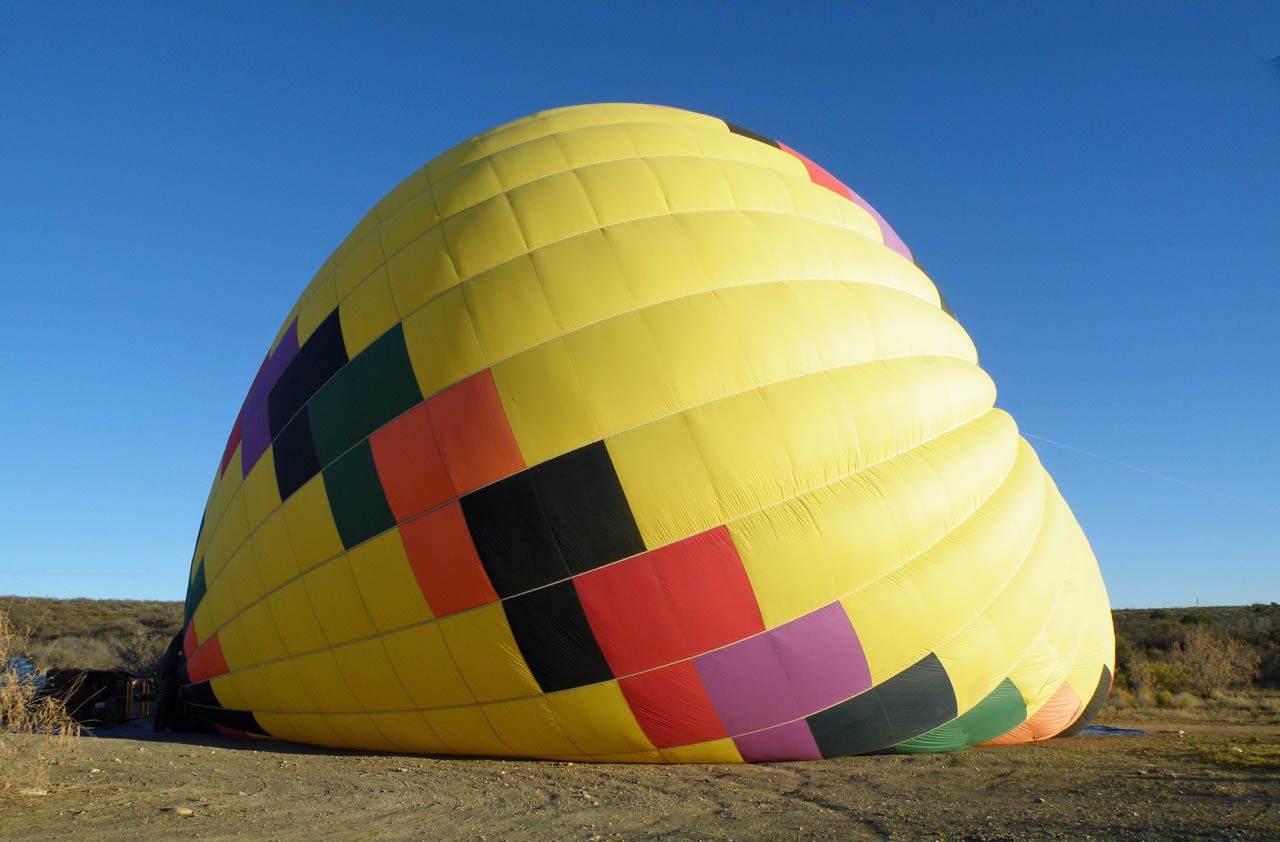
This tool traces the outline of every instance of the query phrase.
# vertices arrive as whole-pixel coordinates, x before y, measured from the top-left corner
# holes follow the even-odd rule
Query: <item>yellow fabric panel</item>
[[[569,165],[556,138],[544,135],[530,138],[516,146],[505,148],[485,142],[485,146],[497,177],[504,189],[511,191],[523,185],[535,182],[552,174],[567,170]]]
[[[549,702],[550,697],[540,696],[483,705],[484,715],[508,750],[518,755],[545,757],[580,754],[580,750],[569,740],[558,721]]]
[[[731,738],[678,747],[661,749],[660,754],[663,760],[670,763],[742,763],[742,758]]]
[[[384,635],[381,639],[397,676],[416,706],[422,709],[471,704],[474,698],[447,648],[438,623],[431,623]]]
[[[386,710],[404,710],[414,706],[402,686],[381,642],[377,637],[335,647],[332,651],[346,684],[353,692],[361,708],[367,711]]]
[[[499,180],[492,161],[486,157],[469,163],[455,170],[432,185],[432,195],[441,221],[450,218],[503,192],[503,187]]]
[[[509,200],[504,193],[499,195],[446,220],[443,224],[445,238],[448,243],[460,278],[467,279],[527,251],[527,247]]]
[[[336,748],[350,748],[354,747],[342,739],[328,722],[328,718],[319,714],[296,714],[288,716],[288,727],[297,735],[296,739],[301,742]]]
[[[318,564],[342,553],[343,547],[330,508],[322,474],[317,474],[289,497],[284,504],[285,518],[298,567],[305,572]]]
[[[478,338],[485,357],[490,360],[503,359],[556,335],[560,332],[542,289],[534,264],[528,255],[522,255],[489,270],[463,287],[467,307],[473,318]]]
[[[252,657],[252,663],[262,663],[286,657],[289,653],[282,640],[272,613],[270,600],[263,600],[248,606],[228,628],[239,628],[242,632]],[[228,660],[228,664],[234,670],[241,667],[233,665]],[[227,648],[224,642],[224,655]]]
[[[392,529],[353,548],[348,555],[360,598],[379,632],[387,632],[429,619],[433,616],[410,565],[398,530]]]
[[[381,239],[382,252],[388,259],[425,234],[438,226],[439,220],[434,197],[429,187],[424,185],[423,189],[408,199],[393,211],[385,211],[380,208],[382,219],[378,233]]]
[[[1016,452],[1016,431],[1010,418],[999,410],[990,413],[900,455],[728,524],[754,590],[767,628],[771,628],[808,613],[884,576],[899,582],[898,566],[943,538],[994,493],[1008,473]]]
[[[233,673],[227,676],[235,683],[236,691],[239,695],[244,709],[252,711],[274,710],[280,707],[278,700],[265,681],[263,671],[259,669],[250,669]]]
[[[218,634],[220,648],[230,671],[234,672],[246,669],[260,660],[255,656],[246,636],[243,613],[219,630]]]
[[[258,571],[264,587],[268,591],[273,590],[294,577],[300,572],[287,527],[284,509],[279,508],[257,527],[252,536],[252,540],[258,562]]]
[[[344,555],[311,570],[302,578],[317,618],[324,618],[322,629],[331,646],[374,634],[377,630],[365,607],[353,575],[348,557]]]
[[[293,715],[264,711],[255,711],[255,718],[264,729],[272,736],[286,741],[305,742],[300,735],[299,731],[292,725]]]
[[[194,628],[197,645],[202,645],[212,634],[216,629],[210,619],[212,609],[206,594],[206,599],[202,600],[193,613],[190,623]]]
[[[270,444],[243,481],[243,491],[245,498],[246,514],[250,530],[256,530],[281,504],[278,485],[274,468],[274,453],[273,448]]]
[[[377,268],[383,264],[384,258],[379,232],[372,228],[344,257],[336,262],[335,281],[335,290],[340,301],[346,298]]]
[[[455,383],[487,367],[461,289],[454,288],[406,318],[403,325],[407,349],[418,384],[423,395],[430,396]]]
[[[503,756],[511,753],[494,731],[479,706],[424,710],[423,715],[431,728],[452,753],[482,756]]]
[[[604,231],[592,231],[550,245],[531,253],[531,259],[554,324],[564,331],[569,331],[634,308],[636,303]],[[581,294],[590,287],[591,295]]]
[[[876,244],[883,244],[883,234],[877,221],[869,213],[833,191],[813,183],[806,177],[787,181],[785,185],[790,195],[790,202],[796,213],[805,218],[824,221],[840,227],[852,230]]]
[[[445,241],[443,228],[436,227],[411,242],[388,259],[387,268],[392,293],[399,314],[403,319],[443,292],[457,285],[459,280],[452,258]]]
[[[917,554],[911,555],[881,576],[841,599],[863,646],[874,683],[881,683],[927,655],[974,614],[974,606],[982,606],[986,592],[1009,578],[1027,556],[1040,530],[1045,503],[1039,463],[1029,447],[1020,447],[1012,471],[993,496],[968,518],[954,524],[944,539]]]
[[[336,276],[332,273],[328,273],[322,278],[318,278],[318,283],[304,301],[299,311],[297,332],[299,345],[304,344],[315,330],[338,306],[338,298],[336,286]]]
[[[268,596],[268,603],[285,649],[291,654],[295,655],[315,650],[328,645],[309,598],[306,585],[302,579],[295,579]]]
[[[344,343],[349,358],[354,358],[376,339],[400,321],[385,268],[379,267],[371,274],[344,299],[338,309]]]
[[[343,678],[333,651],[326,649],[294,658],[290,661],[301,685],[313,702],[312,710],[323,713],[357,712],[363,709]]]
[[[703,462],[686,413],[680,413],[632,430],[607,440],[606,446],[646,547],[656,548],[722,524],[726,519],[715,488]]]
[[[596,762],[609,763],[660,763],[664,762],[659,751],[655,749],[649,751],[629,752],[613,754],[590,755],[590,759]]]
[[[242,710],[249,709],[239,689],[239,681],[232,675],[221,675],[211,679],[210,684],[217,699],[222,706],[228,708]]]
[[[235,605],[240,607],[254,604],[263,594],[263,586],[257,571],[257,562],[251,542],[246,541],[231,559],[221,577],[229,589]]]
[[[351,747],[367,751],[395,751],[395,745],[377,727],[371,718],[365,714],[345,713],[325,716],[326,721],[343,743]]]
[[[238,489],[228,506],[222,520],[219,530],[223,533],[222,544],[228,560],[244,545],[250,534],[250,528],[246,508],[245,496],[242,489]],[[216,570],[211,574],[208,565],[206,565],[206,576],[217,576]]]
[[[597,421],[575,372],[573,363],[562,339],[556,339],[493,366],[493,377],[519,448],[527,464],[532,465],[603,437],[603,430]]]
[[[710,209],[725,209],[737,207],[736,200],[725,173],[721,168],[724,162],[712,161],[699,157],[655,157],[647,159],[647,163],[654,175],[671,212],[677,213]]]
[[[576,169],[582,169],[601,162],[632,158],[641,154],[630,133],[628,124],[611,123],[603,125],[586,125],[558,133],[555,139],[569,167]],[[621,192],[628,188],[623,182],[617,189]]]
[[[528,249],[539,248],[550,243],[600,227],[592,205],[592,201],[575,171],[571,170],[550,175],[514,189],[507,194]]]
[[[541,693],[513,637],[500,603],[493,603],[476,609],[438,620],[441,632],[454,661],[475,698],[481,702],[496,701]]]
[[[616,681],[608,681],[553,693],[545,697],[567,736],[580,752],[591,755],[653,751],[654,747],[640,728]]]
[[[210,586],[202,603],[208,606],[207,620],[208,625],[201,629],[207,636],[211,636],[236,614],[238,607],[232,594],[230,586],[224,581],[220,579]]]
[[[1064,535],[1065,511],[1052,488],[1046,484],[1045,508],[1041,529],[1029,554],[1014,575],[973,620],[963,626],[947,641],[934,649],[951,679],[960,715],[976,705],[1009,675],[1026,650],[1027,642],[1035,638],[1055,604],[1067,571],[1060,551]],[[1048,479],[1041,471],[1042,482]]]
[[[649,159],[631,157],[586,167],[573,171],[589,197],[594,216],[594,227],[602,227],[667,213],[670,207]]]
[[[303,685],[292,661],[277,661],[260,666],[256,671],[260,673],[263,683],[269,688],[276,701],[278,711],[293,712],[302,712],[316,709],[316,704]]]
[[[418,754],[439,754],[448,751],[447,746],[434,732],[424,715],[417,711],[384,713],[372,712],[367,715],[379,731],[387,735],[394,745],[394,751]]]

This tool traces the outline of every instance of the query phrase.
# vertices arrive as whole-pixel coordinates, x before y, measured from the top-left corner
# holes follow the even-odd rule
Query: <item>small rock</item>
[[[410,769],[406,767],[400,767],[396,770],[401,773],[407,773],[411,770]]]
[[[1038,797],[1035,799],[1037,803],[1041,804],[1046,803],[1046,799],[1043,797]]]
[[[243,796],[247,796],[249,794],[245,791],[239,791],[238,790],[237,795],[243,797]]]
[[[49,791],[47,789],[39,788],[25,788],[20,790],[19,791],[19,795],[34,797],[40,797],[49,795]]]
[[[196,813],[191,808],[183,807],[179,807],[174,810],[175,815],[186,817],[192,817]]]

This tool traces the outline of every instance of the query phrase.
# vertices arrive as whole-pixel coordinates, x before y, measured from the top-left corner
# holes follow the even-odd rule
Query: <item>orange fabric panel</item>
[[[188,675],[193,684],[202,681],[230,672],[221,648],[217,633],[210,638],[189,658],[187,666]]]
[[[1080,698],[1065,680],[1046,704],[1035,714],[1023,723],[1003,735],[983,744],[988,746],[1017,744],[1050,739],[1065,729],[1079,716],[1084,708]]]
[[[426,402],[429,418],[447,471],[457,492],[461,495],[521,470],[526,466],[510,427],[490,370],[486,369],[450,387]]]
[[[457,496],[435,441],[425,402],[405,413],[370,436],[370,443],[378,473],[386,498],[397,521],[403,521]]]
[[[497,596],[477,554],[459,504],[455,501],[400,526],[400,533],[411,567],[434,615],[439,617],[498,600]]]

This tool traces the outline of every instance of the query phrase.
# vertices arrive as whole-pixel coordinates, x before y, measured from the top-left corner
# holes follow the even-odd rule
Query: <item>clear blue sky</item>
[[[0,593],[179,599],[209,483],[242,398],[276,328],[311,274],[369,206],[414,168],[469,135],[541,108],[595,101],[646,101],[705,111],[777,137],[818,161],[877,206],[949,298],[1023,430],[1280,508],[1280,61],[1280,15],[1210,4],[875,4],[708,4],[605,3],[541,9],[535,4],[452,4],[454,12],[346,10],[316,3],[264,12],[258,4],[210,4],[201,12],[166,4],[117,12],[103,4],[0,11],[0,383],[5,397],[0,415]],[[1280,516],[1036,442],[1094,545],[1116,606],[1280,601]]]

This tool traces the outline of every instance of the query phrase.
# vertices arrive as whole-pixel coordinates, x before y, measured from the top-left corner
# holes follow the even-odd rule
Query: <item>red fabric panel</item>
[[[423,593],[436,617],[443,616],[498,600],[477,553],[459,505],[456,501],[400,525],[400,534],[412,568]]]
[[[229,669],[220,646],[218,636],[214,633],[194,654],[188,661],[187,666],[188,677],[194,683],[207,680],[228,673]]]
[[[242,437],[242,419],[238,415],[226,446],[220,463],[219,472],[219,478],[224,474],[236,448],[240,445]]]
[[[851,200],[855,199],[853,191],[847,186],[837,179],[822,167],[797,151],[779,142],[779,148],[800,160],[805,166],[810,178],[814,183],[827,188]]]
[[[189,660],[198,648],[198,642],[193,618],[188,624],[184,631],[183,644],[183,654]]]
[[[426,405],[442,458],[457,494],[461,495],[506,476],[523,470],[526,466],[513,435],[490,371],[486,369],[454,385],[427,401]]]
[[[761,615],[742,563],[726,527],[722,526],[574,578],[574,583],[595,636],[616,676],[624,676],[692,657],[765,630]]]
[[[718,717],[692,662],[684,661],[664,668],[621,679],[619,685],[639,725],[654,745],[659,748],[674,747],[724,738],[728,734]]]
[[[395,518],[399,522],[436,506],[457,496],[447,473],[432,431],[425,402],[403,414],[370,436],[370,444],[382,487]]]

